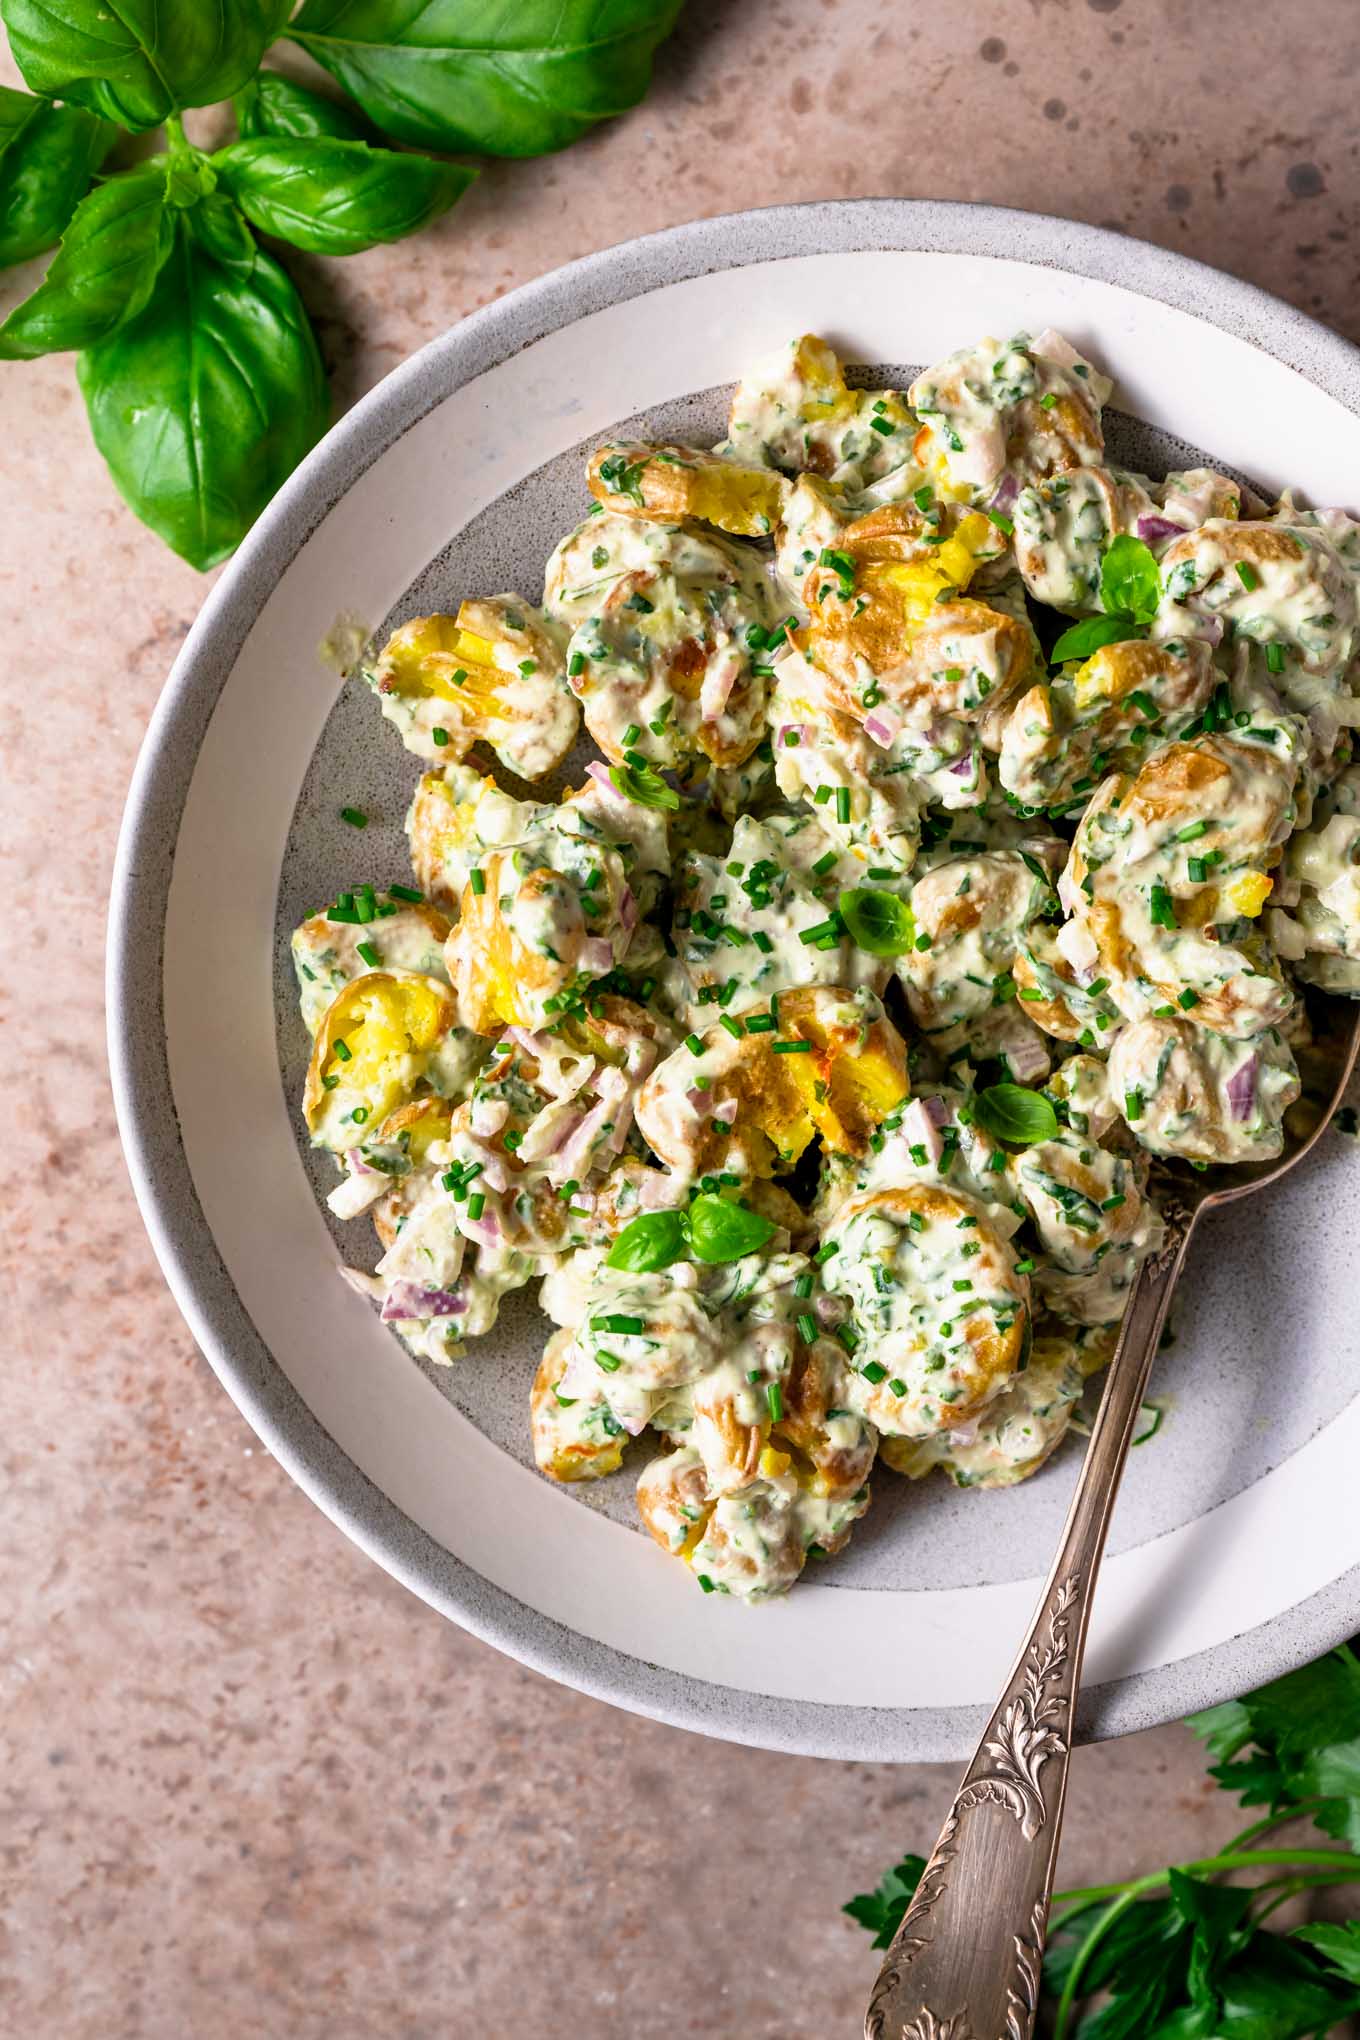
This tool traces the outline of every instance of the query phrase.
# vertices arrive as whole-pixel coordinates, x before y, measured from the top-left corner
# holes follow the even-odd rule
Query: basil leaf
[[[1063,632],[1054,645],[1050,657],[1052,664],[1059,665],[1069,661],[1084,659],[1108,644],[1143,638],[1147,632],[1126,615],[1105,614],[1084,619]]]
[[[256,227],[314,254],[346,256],[417,231],[447,210],[459,198],[477,173],[472,168],[437,161],[428,156],[370,148],[366,143],[328,138],[289,139],[265,137],[237,142],[217,152],[211,160],[221,184]]]
[[[972,1103],[976,1123],[996,1138],[1020,1146],[1031,1146],[1052,1138],[1059,1132],[1057,1115],[1051,1100],[1038,1091],[1010,1082],[1000,1082],[975,1093]]]
[[[650,765],[635,767],[613,764],[609,769],[609,778],[616,791],[633,803],[658,810],[679,810],[680,796]]]
[[[38,93],[74,101],[136,132],[155,126],[183,107],[209,104],[229,97],[249,80],[288,16],[292,0],[133,0],[64,0],[59,12],[48,0],[0,0],[12,52],[29,86]]]
[[[290,279],[272,259],[257,249],[249,269],[224,265],[196,232],[192,211],[177,222],[175,243],[145,310],[79,360],[79,378],[95,440],[121,493],[137,515],[192,564],[205,570],[227,556],[277,489],[327,426],[329,405],[323,369],[310,323]]]
[[[648,88],[652,53],[674,24],[681,0],[457,0],[307,0],[285,31],[347,90],[379,128],[403,141],[435,149],[523,157],[564,147],[599,121],[637,104]]]
[[[25,261],[56,243],[115,137],[115,129],[80,107],[58,106],[15,89],[0,86],[0,268]]]
[[[777,1229],[773,1222],[744,1206],[712,1193],[703,1193],[694,1199],[686,1215],[689,1244],[695,1258],[710,1263],[729,1263],[757,1251],[767,1243]]]
[[[29,359],[55,351],[92,347],[141,312],[149,299],[173,241],[173,218],[166,205],[165,158],[158,158],[102,183],[79,203],[43,283],[0,327],[0,358]]]
[[[686,1246],[684,1226],[679,1212],[671,1210],[640,1215],[625,1226],[616,1239],[604,1265],[610,1268],[635,1273],[656,1272],[665,1269],[684,1257]]]
[[[263,71],[235,96],[234,107],[241,138],[284,137],[295,139],[322,138],[361,141],[373,139],[373,131],[352,107],[307,89],[274,71]]]
[[[856,946],[871,954],[886,957],[901,955],[913,949],[916,933],[914,918],[909,907],[894,894],[868,886],[840,891],[838,909]]]
[[[1150,624],[1155,615],[1161,598],[1161,578],[1157,560],[1147,545],[1136,537],[1121,534],[1113,539],[1103,555],[1101,566],[1101,602],[1107,613],[1127,616],[1138,624]]]

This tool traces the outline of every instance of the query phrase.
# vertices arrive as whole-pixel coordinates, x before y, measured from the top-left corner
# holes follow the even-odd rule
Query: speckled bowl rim
[[[920,1761],[955,1758],[971,1749],[985,1717],[983,1707],[857,1708],[744,1694],[650,1665],[581,1636],[494,1587],[420,1529],[356,1467],[315,1418],[261,1340],[225,1268],[195,1193],[171,1094],[163,1005],[165,919],[178,830],[201,741],[242,645],[275,585],[313,531],[362,472],[453,390],[559,326],[667,283],[783,257],[892,249],[1009,258],[1110,283],[1188,313],[1271,354],[1352,410],[1360,410],[1360,350],[1272,295],[1189,258],[1103,229],[1007,208],[927,200],[869,199],[771,207],[694,222],[611,247],[529,282],[468,317],[387,376],[334,427],[268,506],[208,598],[174,664],[148,729],[129,790],[112,879],[107,958],[109,1052],[117,1118],[137,1200],[166,1279],[207,1360],[266,1447],[305,1492],[363,1550],[428,1603],[518,1661],[589,1694],[677,1726],[763,1747],[848,1759]],[[1178,1662],[1087,1689],[1078,1728],[1085,1739],[1107,1738],[1162,1723],[1245,1690],[1331,1647],[1360,1627],[1360,1567],[1352,1568],[1282,1617]]]

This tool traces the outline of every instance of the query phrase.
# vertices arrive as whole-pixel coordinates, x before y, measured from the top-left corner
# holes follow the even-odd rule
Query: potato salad
[[[412,870],[396,882],[353,882],[297,929],[292,944],[312,1053],[302,1106],[311,1139],[336,1157],[332,1212],[376,1227],[377,1265],[343,1271],[417,1355],[461,1364],[510,1291],[535,1282],[548,1325],[526,1416],[539,1469],[561,1483],[632,1472],[644,1525],[706,1594],[760,1601],[839,1551],[869,1504],[871,1471],[1003,1488],[1039,1469],[1069,1428],[1087,1377],[1109,1359],[1132,1284],[1164,1232],[1149,1174],[1161,1157],[1204,1168],[1277,1155],[1309,1032],[1300,987],[1360,995],[1360,694],[1360,527],[1342,512],[1268,503],[1207,468],[1150,478],[1108,464],[1101,421],[1111,382],[1056,332],[965,347],[900,390],[853,386],[827,342],[803,335],[743,378],[718,447],[612,440],[588,459],[586,512],[551,555],[541,593],[469,594],[454,614],[409,618],[365,658],[359,676],[422,770],[407,816]]]

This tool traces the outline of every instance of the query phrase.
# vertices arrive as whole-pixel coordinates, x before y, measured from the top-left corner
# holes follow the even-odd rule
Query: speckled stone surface
[[[103,908],[118,816],[144,722],[206,584],[160,548],[117,502],[90,445],[68,360],[0,369],[0,598],[8,650],[0,848],[10,919],[0,988],[10,1132],[0,1259],[9,1378],[0,1513],[5,1750],[0,1788],[0,2025],[75,2040],[289,2034],[290,2040],[545,2035],[562,2027],[605,2040],[653,2029],[725,2040],[853,2035],[874,1960],[837,1906],[905,1847],[928,1847],[952,1784],[945,1769],[828,1764],[723,1747],[613,1711],[538,1679],[447,1625],[363,1559],[261,1452],[198,1355],[161,1281],[133,1206],[108,1105],[101,991]],[[875,0],[691,3],[646,106],[559,159],[492,169],[455,213],[422,240],[340,264],[294,261],[343,404],[463,313],[564,259],[685,218],[781,200],[880,193],[990,199],[1114,225],[1233,269],[1360,339],[1360,142],[1353,107],[1360,51],[1330,0],[1295,0],[1286,63],[1279,62],[1279,7],[1241,0],[1231,19],[1183,0],[962,0],[937,15]],[[1062,1873],[1071,1883],[1200,1851],[1233,1828],[1185,1731],[1171,1728],[1078,1754]],[[6,310],[37,271],[0,277]]]

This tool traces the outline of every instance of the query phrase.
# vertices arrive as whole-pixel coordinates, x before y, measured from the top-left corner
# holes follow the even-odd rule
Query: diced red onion
[[[671,1177],[655,1169],[648,1169],[638,1182],[638,1200],[642,1209],[650,1211],[674,1208],[679,1200],[675,1183]]]
[[[710,661],[701,684],[699,702],[702,719],[713,722],[723,714],[742,667],[742,660],[735,646],[728,644]]]
[[[1150,542],[1175,537],[1182,531],[1183,527],[1167,517],[1155,514],[1143,514],[1136,521],[1136,535],[1141,541]]]
[[[891,744],[893,733],[881,719],[875,716],[865,716],[862,726],[869,736],[882,747],[887,747]]]
[[[617,801],[626,798],[620,794],[610,778],[608,766],[596,759],[586,766],[587,774],[593,779],[610,795]]]
[[[841,1297],[822,1292],[815,1299],[814,1308],[818,1322],[823,1326],[830,1326],[841,1322],[848,1313],[848,1303]]]
[[[903,1116],[899,1130],[905,1146],[923,1146],[931,1163],[938,1163],[944,1149],[938,1124],[923,1099],[914,1097]]]
[[[1004,1046],[1005,1057],[1015,1078],[1023,1083],[1032,1077],[1040,1077],[1047,1074],[1052,1064],[1042,1036],[1028,1023],[1024,1023],[1023,1029],[1017,1029],[1013,1038],[1008,1033]]]
[[[703,1116],[707,1114],[710,1109],[712,1101],[712,1095],[710,1091],[692,1087],[685,1093],[687,1101],[696,1112]]]
[[[501,1131],[509,1116],[509,1106],[505,1100],[486,1098],[478,1098],[473,1100],[470,1107],[469,1122],[472,1133],[479,1138],[491,1138]]]
[[[588,937],[581,944],[579,953],[580,967],[594,976],[603,975],[613,968],[614,956],[612,943],[606,937]]]
[[[634,928],[638,918],[638,904],[631,888],[625,885],[618,902],[618,916],[621,927],[630,934]]]
[[[524,1133],[516,1153],[519,1160],[527,1163],[541,1161],[556,1152],[581,1122],[582,1114],[571,1102],[557,1100],[544,1107],[534,1118]]]
[[[359,1164],[329,1193],[326,1200],[328,1207],[337,1218],[343,1220],[357,1217],[367,1210],[383,1195],[392,1179],[359,1160]]]
[[[589,1110],[569,1139],[550,1159],[547,1169],[548,1178],[555,1186],[586,1173],[593,1150],[594,1139],[610,1108],[607,1100],[603,1099]]]
[[[1225,1093],[1233,1118],[1240,1121],[1249,1117],[1255,1100],[1257,1074],[1259,1065],[1259,1056],[1253,1052],[1228,1081]]]
[[[949,1122],[951,1115],[950,1109],[944,1100],[936,1096],[922,1096],[917,1101],[936,1127],[942,1127]]]
[[[1002,514],[1009,512],[1019,494],[1019,477],[1012,471],[1008,470],[1001,478],[988,503],[988,508]]]
[[[386,1285],[377,1277],[342,1264],[339,1268],[338,1272],[347,1285],[358,1294],[374,1301],[381,1301],[386,1292]]]
[[[402,1280],[393,1284],[382,1304],[381,1316],[384,1321],[446,1318],[460,1315],[467,1310],[467,1298],[455,1292],[427,1286],[412,1280]]]
[[[950,773],[954,776],[971,776],[973,769],[973,752],[971,747],[963,753],[956,763],[948,768]]]

